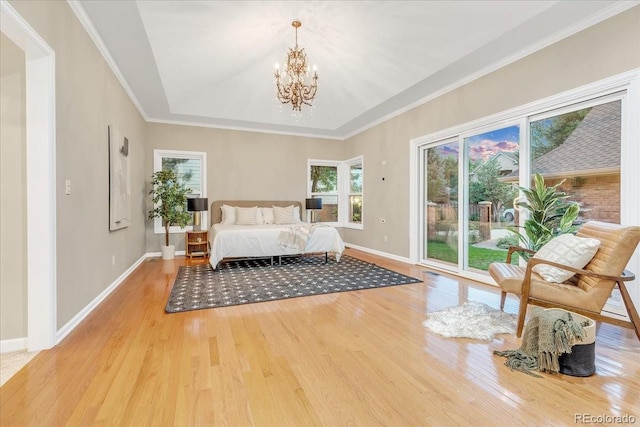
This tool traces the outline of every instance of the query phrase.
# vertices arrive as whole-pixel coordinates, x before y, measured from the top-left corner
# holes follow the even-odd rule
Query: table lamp
[[[207,198],[187,198],[187,210],[193,213],[193,231],[201,231],[201,212],[207,210],[208,200]]]
[[[317,221],[316,217],[317,213],[317,209],[318,210],[322,209],[322,199],[320,198],[308,198],[304,201],[306,201],[306,209],[311,211],[311,222],[314,223]]]

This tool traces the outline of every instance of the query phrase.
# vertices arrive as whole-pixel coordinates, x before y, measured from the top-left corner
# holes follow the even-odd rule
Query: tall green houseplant
[[[539,174],[535,174],[533,188],[529,189],[520,187],[525,199],[515,204],[529,211],[529,217],[524,223],[524,227],[513,227],[509,229],[517,234],[523,246],[536,251],[553,238],[561,234],[573,233],[578,229],[573,224],[578,216],[580,209],[578,203],[567,201],[568,195],[558,188],[564,181],[549,187],[545,185],[544,178]]]
[[[155,207],[149,211],[148,219],[161,218],[165,229],[165,246],[169,246],[169,230],[172,225],[177,225],[183,228],[189,223],[191,216],[186,210],[187,200],[187,196],[191,191],[180,182],[175,171],[171,170],[163,170],[155,172],[152,176],[152,188],[149,194],[153,196],[152,200]]]

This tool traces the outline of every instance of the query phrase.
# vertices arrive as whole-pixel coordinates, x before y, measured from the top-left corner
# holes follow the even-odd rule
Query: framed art
[[[129,150],[129,142],[127,137],[123,137],[119,131],[112,125],[108,126],[109,152],[109,230],[117,230],[129,226],[131,218],[131,196]]]

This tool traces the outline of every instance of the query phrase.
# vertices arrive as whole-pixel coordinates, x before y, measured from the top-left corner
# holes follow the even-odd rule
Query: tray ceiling
[[[473,79],[631,7],[636,2],[588,1],[279,1],[107,1],[82,0],[70,2],[145,118],[150,121],[316,136],[341,139],[348,137],[451,88]],[[313,109],[304,108],[302,117],[293,117],[290,105],[281,105],[275,98],[273,75],[275,62],[283,63],[288,48],[294,45],[293,19],[300,19],[303,25],[298,32],[299,45],[305,48],[310,62],[318,66],[319,88]]]

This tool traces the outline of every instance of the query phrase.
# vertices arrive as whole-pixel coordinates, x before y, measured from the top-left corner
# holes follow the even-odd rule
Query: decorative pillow
[[[236,225],[257,225],[257,207],[251,207],[247,208],[243,207],[235,207],[236,215]]]
[[[262,211],[262,208],[258,207],[256,209],[256,223],[259,224],[264,224],[264,219]]]
[[[274,208],[269,208],[263,207],[259,210],[261,210],[264,224],[273,224],[275,223],[274,212]]]
[[[221,208],[222,215],[222,219],[221,224],[228,224],[232,225],[236,223],[236,214],[235,207],[233,207],[226,205],[222,205]]]
[[[584,238],[575,236],[571,234],[564,234],[556,237],[540,248],[533,258],[538,258],[562,264],[576,268],[582,268],[587,265],[596,253],[601,243],[599,240],[591,238]],[[538,264],[531,270],[537,273],[549,282],[562,283],[572,277],[574,273],[544,264]]]
[[[274,224],[292,224],[296,223],[294,216],[294,206],[292,205],[287,207],[283,207],[273,206],[274,214]]]
[[[301,220],[300,210],[300,208],[299,206],[295,206],[293,210],[294,212],[293,214],[295,223],[296,222],[297,223],[303,222]]]

